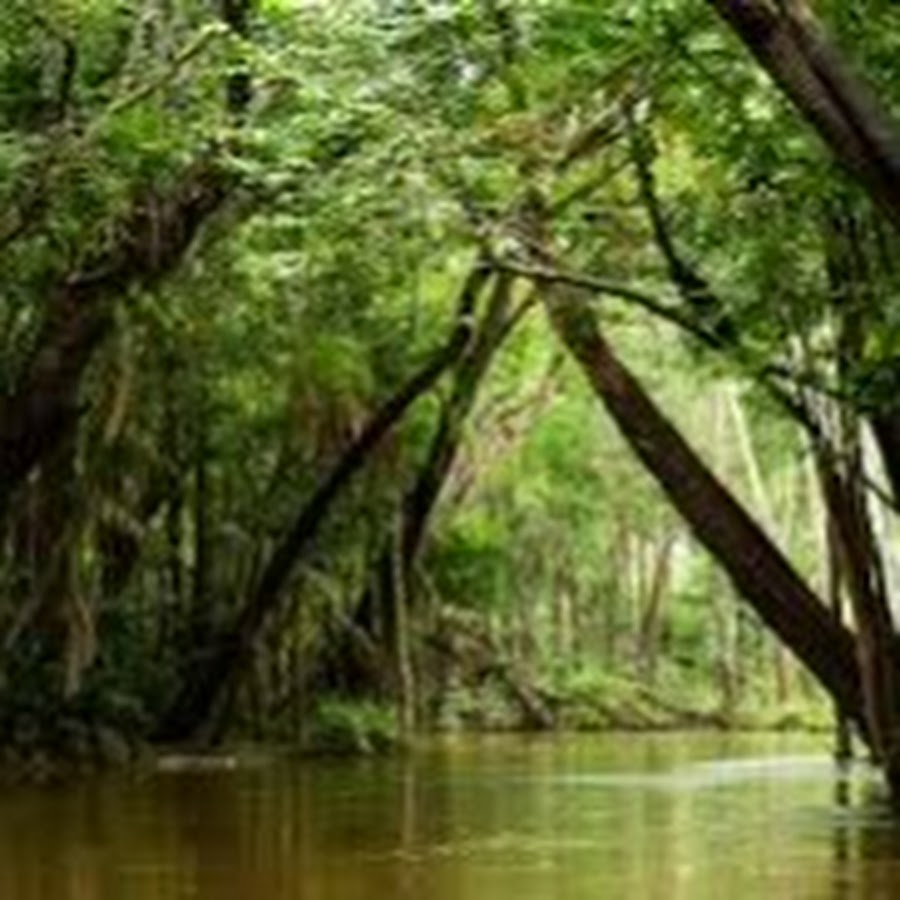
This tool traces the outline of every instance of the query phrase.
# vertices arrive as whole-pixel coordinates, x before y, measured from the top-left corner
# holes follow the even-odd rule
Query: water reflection
[[[848,898],[894,898],[900,895],[900,824],[888,805],[883,789],[870,778],[862,780],[849,773],[838,778],[834,785],[834,797],[836,816],[832,831],[833,849],[833,897],[837,900]]]
[[[174,897],[219,900],[379,900],[384,897],[423,900],[580,900],[584,898],[801,898],[839,900],[900,896],[900,829],[888,814],[874,779],[864,766],[838,774],[817,742],[805,737],[584,736],[552,740],[506,738],[440,742],[404,760],[331,763],[284,763],[238,770],[170,771],[141,780],[117,778],[66,787],[8,790],[0,809],[0,898],[15,900],[169,900]]]

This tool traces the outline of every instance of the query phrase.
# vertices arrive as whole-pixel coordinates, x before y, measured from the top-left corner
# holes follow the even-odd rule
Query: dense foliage
[[[382,747],[393,727],[587,727],[791,721],[826,709],[811,679],[767,633],[752,607],[735,604],[748,572],[708,535],[731,527],[715,504],[697,513],[629,438],[627,410],[582,377],[591,329],[598,326],[698,453],[839,619],[845,592],[864,640],[896,581],[892,539],[900,477],[896,232],[863,185],[835,159],[710,7],[699,0],[340,0],[90,0],[9,0],[0,14],[0,286],[3,296],[0,664],[2,741],[14,757],[45,749],[64,756],[116,755],[122,741],[239,734],[340,746]],[[888,5],[832,3],[818,10],[888,107],[896,94],[897,11]],[[763,550],[747,545],[745,557],[767,579]]]

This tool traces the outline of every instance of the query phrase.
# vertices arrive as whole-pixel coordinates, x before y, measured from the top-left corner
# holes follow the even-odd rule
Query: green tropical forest
[[[14,899],[284,898],[889,897],[900,889],[900,111],[900,7],[886,0],[4,0],[0,9],[0,751],[0,895]]]

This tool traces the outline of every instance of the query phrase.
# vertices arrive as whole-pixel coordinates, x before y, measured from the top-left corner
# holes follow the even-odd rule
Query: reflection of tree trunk
[[[405,859],[414,859],[419,851],[417,839],[419,830],[419,818],[418,814],[419,794],[416,761],[411,755],[405,759],[401,777],[399,804],[400,802],[399,845]],[[397,893],[398,897],[414,897],[421,893],[421,883],[417,866],[404,865],[400,868],[402,873]],[[435,809],[431,806],[434,797],[427,789],[423,793],[427,798],[429,815],[425,821],[430,821]]]

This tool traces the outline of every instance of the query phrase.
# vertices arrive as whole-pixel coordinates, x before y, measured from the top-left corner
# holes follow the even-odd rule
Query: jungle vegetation
[[[831,712],[855,730],[900,794],[897,514],[900,502],[900,242],[900,130],[891,113],[900,96],[900,12],[891,3],[784,0],[6,0],[0,13],[0,275],[3,337],[0,378],[0,742],[7,762],[121,756],[146,743],[256,738],[306,746],[377,745],[433,727],[542,728],[827,722]]]

